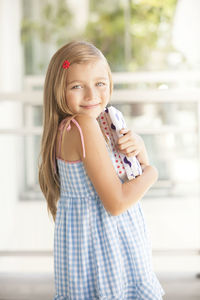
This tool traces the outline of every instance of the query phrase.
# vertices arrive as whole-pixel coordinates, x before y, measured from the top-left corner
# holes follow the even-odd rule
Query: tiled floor
[[[53,300],[54,287],[53,278],[49,273],[33,274],[18,274],[0,273],[0,300]],[[166,293],[163,299],[166,300],[200,300],[200,279],[196,278],[195,274],[188,273],[186,274],[172,273],[158,274],[157,275]]]

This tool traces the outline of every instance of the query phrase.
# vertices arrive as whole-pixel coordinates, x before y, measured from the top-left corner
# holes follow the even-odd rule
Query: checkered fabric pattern
[[[60,159],[57,159],[58,168],[61,182],[61,194],[58,203],[54,234],[54,269],[55,293],[54,300],[161,300],[164,292],[153,270],[152,261],[151,246],[149,240],[149,236],[144,218],[140,201],[123,213],[117,216],[113,216],[106,211],[85,170],[82,161],[70,164]],[[110,156],[113,161],[113,153],[109,152]]]

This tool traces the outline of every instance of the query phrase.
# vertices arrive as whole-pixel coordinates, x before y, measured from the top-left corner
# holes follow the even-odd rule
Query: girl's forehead
[[[87,62],[81,63],[75,63],[71,64],[67,71],[68,71],[68,75],[67,77],[68,79],[75,76],[80,75],[78,76],[86,77],[86,74],[90,76],[91,75],[99,76],[103,76],[108,78],[108,68],[106,64],[103,60],[96,60],[94,61]]]

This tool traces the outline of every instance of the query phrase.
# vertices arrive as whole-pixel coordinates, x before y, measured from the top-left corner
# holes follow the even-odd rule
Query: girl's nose
[[[88,87],[86,90],[85,96],[85,100],[89,101],[95,99],[96,97],[96,93],[95,89],[91,88],[92,87]]]

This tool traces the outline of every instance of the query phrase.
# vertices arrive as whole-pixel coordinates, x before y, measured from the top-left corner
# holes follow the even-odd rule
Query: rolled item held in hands
[[[109,106],[98,116],[97,120],[101,128],[101,129],[107,137],[110,143],[110,145],[115,156],[114,166],[119,176],[123,180],[130,180],[142,174],[142,169],[139,162],[135,156],[129,157],[128,157],[122,153],[120,153],[116,146],[118,139],[124,135],[119,133],[121,129],[126,128],[126,125],[125,120],[122,113],[117,109],[113,106]]]

